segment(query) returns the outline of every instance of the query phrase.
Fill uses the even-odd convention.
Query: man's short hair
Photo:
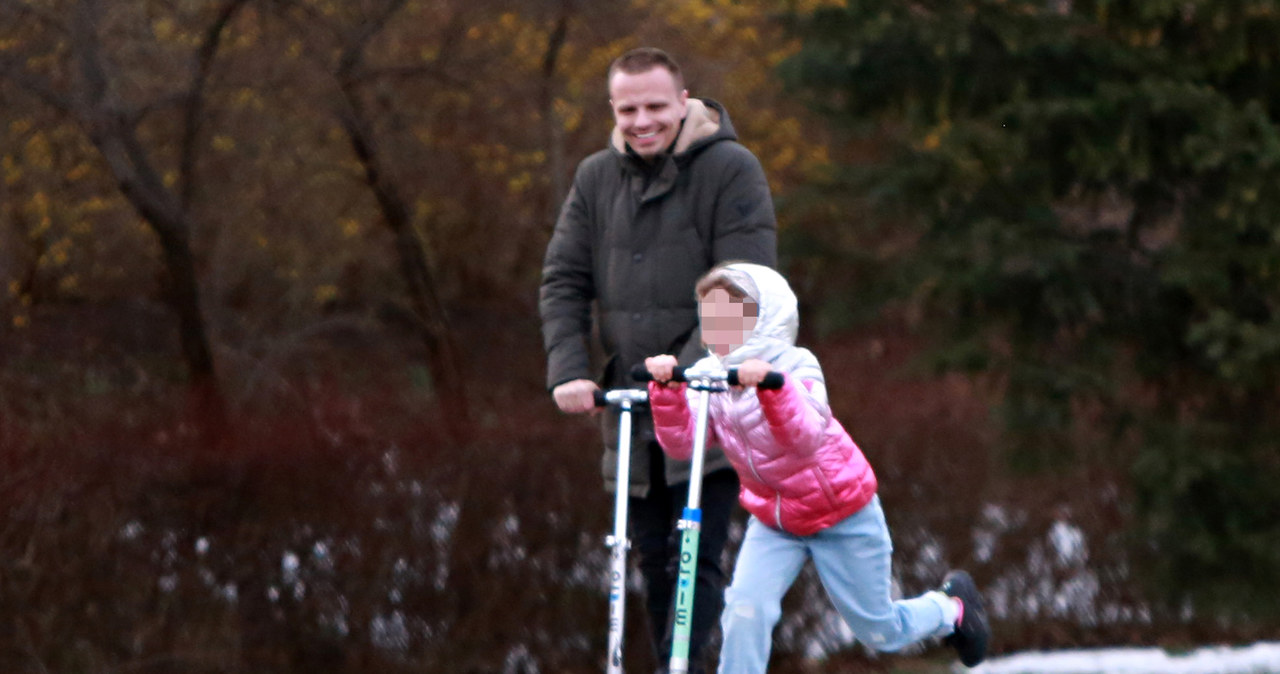
[[[641,47],[626,52],[613,61],[608,71],[607,82],[611,82],[614,75],[618,72],[629,74],[640,74],[656,68],[664,68],[672,75],[677,91],[683,90],[685,86],[681,69],[678,63],[668,54],[660,49],[649,47]]]

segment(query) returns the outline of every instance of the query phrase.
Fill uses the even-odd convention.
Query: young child
[[[812,352],[794,345],[799,325],[796,297],[783,277],[765,266],[734,262],[713,268],[696,285],[703,341],[711,354],[694,367],[736,368],[741,386],[709,397],[709,438],[719,443],[741,478],[740,502],[751,515],[721,617],[723,640],[719,669],[721,673],[765,672],[770,654],[773,629],[781,615],[781,600],[810,557],[832,602],[859,640],[878,651],[894,651],[927,638],[945,637],[970,668],[984,659],[989,630],[985,611],[974,581],[964,571],[949,572],[941,588],[908,600],[893,601],[890,596],[892,543],[878,497],[876,478],[865,456],[830,411],[821,368]],[[691,457],[698,394],[671,380],[677,361],[672,355],[648,358],[644,364],[655,380],[649,384],[649,402],[659,443],[674,458],[686,460]],[[777,390],[755,389],[768,372],[783,372],[785,384]]]

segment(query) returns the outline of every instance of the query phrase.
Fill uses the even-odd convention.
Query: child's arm
[[[667,454],[677,460],[690,460],[692,454],[695,423],[686,395],[687,384],[672,386],[654,381],[648,383],[649,404],[653,420],[656,439]]]
[[[823,445],[826,433],[827,420],[797,388],[796,379],[784,373],[784,385],[778,389],[757,389],[757,395],[773,436],[786,449],[801,454],[811,454]]]

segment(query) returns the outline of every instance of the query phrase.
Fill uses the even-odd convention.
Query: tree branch
[[[468,405],[465,399],[465,386],[449,321],[421,241],[413,225],[413,216],[400,184],[392,178],[358,90],[361,80],[354,77],[360,70],[368,43],[404,4],[404,0],[390,0],[376,17],[363,25],[346,44],[334,72],[345,105],[338,112],[338,117],[347,134],[353,150],[365,170],[366,183],[373,192],[386,224],[393,234],[401,270],[428,355],[428,366],[442,390],[442,401],[447,410],[447,425],[454,438],[464,438],[468,431]]]
[[[0,9],[11,10],[17,10],[17,21],[26,16],[30,16],[64,34],[68,33],[67,25],[54,14],[47,12],[28,3],[11,0],[0,0]]]
[[[359,67],[363,63],[364,53],[369,41],[383,29],[392,16],[404,6],[406,0],[390,0],[374,18],[361,24],[360,29],[347,43],[339,60],[336,71],[340,82],[345,82]]]
[[[189,207],[194,192],[196,164],[196,147],[199,137],[204,108],[204,93],[214,59],[226,28],[239,10],[247,4],[248,0],[229,0],[219,11],[216,17],[205,32],[204,38],[196,54],[195,71],[189,88],[185,95],[186,103],[184,114],[183,133],[180,143],[179,174],[179,200],[184,209]]]
[[[348,77],[353,80],[359,81],[383,79],[411,79],[426,76],[446,85],[461,88],[467,86],[467,81],[448,72],[442,66],[434,65],[396,66],[391,66],[376,68],[367,68],[349,73]]]
[[[21,89],[29,92],[60,113],[69,114],[73,112],[74,105],[71,98],[55,90],[46,79],[32,75],[19,63],[19,59],[7,56],[0,59],[0,78],[14,83]]]
[[[105,56],[98,33],[101,0],[79,0],[72,22],[73,55],[83,92],[74,102],[74,115],[86,130],[91,140],[106,161],[119,188],[136,212],[146,220],[156,234],[163,249],[170,287],[166,289],[168,301],[179,318],[180,338],[200,405],[205,407],[211,429],[221,429],[225,420],[225,409],[218,386],[213,359],[200,307],[199,290],[190,243],[190,220],[180,201],[168,188],[137,134],[136,117],[127,113],[112,87]]]

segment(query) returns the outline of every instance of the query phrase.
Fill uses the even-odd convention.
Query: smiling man
[[[671,147],[682,127],[688,107],[688,93],[678,72],[660,66],[639,72],[628,72],[619,68],[610,75],[610,100],[619,136],[629,149],[643,159],[652,161]]]
[[[739,260],[771,266],[776,264],[776,218],[766,178],[758,159],[740,143],[723,106],[712,100],[689,97],[679,65],[662,50],[641,47],[614,60],[607,77],[609,100],[615,124],[608,147],[581,161],[546,251],[540,294],[548,387],[559,410],[576,415],[594,410],[593,392],[599,388],[633,388],[628,371],[650,355],[678,354],[681,365],[691,365],[707,353],[701,348],[694,285],[701,275],[720,262]],[[654,438],[651,419],[644,410],[634,414],[629,494],[630,532],[646,587],[646,605],[657,662],[665,664],[670,653],[670,619],[680,538],[674,526],[688,497],[690,463],[666,458]],[[738,479],[718,448],[711,448],[706,456],[701,499],[702,519],[690,649],[690,672],[703,672],[700,654],[722,609],[725,574],[719,563],[738,490]],[[605,448],[602,468],[607,490],[616,490],[616,418],[602,414]],[[592,364],[592,344],[598,334],[605,362]]]

